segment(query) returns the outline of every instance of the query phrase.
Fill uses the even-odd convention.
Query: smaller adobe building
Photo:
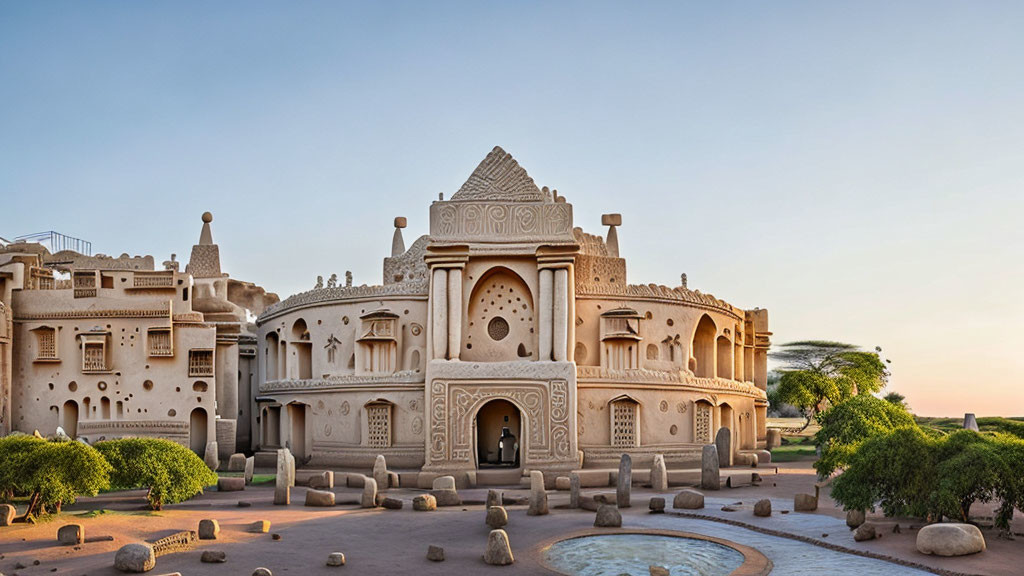
[[[735,453],[763,447],[765,439],[767,360],[770,336],[767,310],[740,308],[682,284],[674,287],[627,283],[627,263],[618,250],[619,214],[604,215],[605,236],[589,234],[574,225],[572,205],[555,191],[540,187],[510,155],[496,146],[449,199],[440,198],[429,206],[430,233],[404,246],[405,218],[396,218],[391,255],[384,259],[381,285],[327,284],[268,307],[258,318],[258,384],[254,389],[256,451],[289,447],[300,461],[319,466],[368,467],[383,453],[391,466],[449,473],[504,466],[557,471],[613,465],[624,452],[643,464],[662,453],[670,466],[693,465],[720,426],[731,429]]]

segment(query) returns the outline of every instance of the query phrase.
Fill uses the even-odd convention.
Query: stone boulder
[[[306,491],[305,502],[305,506],[314,507],[329,507],[335,505],[335,496],[334,492],[330,491],[310,489]]]
[[[926,554],[944,556],[960,556],[986,551],[986,542],[980,530],[975,525],[956,523],[938,523],[926,526],[920,529],[917,535],[916,546],[919,552]]]
[[[204,563],[225,563],[227,560],[225,551],[207,550],[202,552],[200,560]]]
[[[245,488],[245,481],[243,477],[218,477],[217,490],[220,492],[224,492],[243,491]]]
[[[267,520],[257,520],[249,525],[248,531],[252,533],[265,533],[269,532],[271,522]]]
[[[273,575],[270,569],[263,567],[258,567],[253,571],[251,576],[273,576]]]
[[[555,489],[559,491],[569,491],[571,486],[570,479],[568,476],[558,476],[555,480]]]
[[[683,489],[674,497],[673,504],[673,508],[680,509],[704,509],[704,495],[700,492],[690,489]]]
[[[438,506],[444,507],[449,506],[462,506],[462,500],[458,493],[454,490],[444,490],[431,490],[430,494],[434,496]]]
[[[429,494],[423,494],[416,496],[413,500],[413,511],[434,511],[437,507],[437,502],[435,497]]]
[[[622,519],[621,514],[615,506],[607,504],[603,504],[598,507],[595,519],[594,526],[597,527],[621,527],[622,523]]]
[[[443,548],[439,546],[429,545],[428,547],[427,556],[426,556],[429,561],[437,562],[441,562],[445,560],[445,553]]]
[[[485,508],[489,508],[493,506],[501,506],[503,493],[501,491],[490,489],[488,491]]]
[[[492,529],[497,529],[505,527],[508,523],[508,514],[504,507],[498,506],[493,506],[486,509],[486,524]]]
[[[401,499],[386,497],[381,503],[382,507],[386,509],[394,510],[398,510],[403,509],[404,503]]]
[[[228,460],[227,469],[230,472],[244,472],[245,468],[245,462],[246,458],[244,454],[240,453],[234,453],[236,454],[231,454]]]
[[[753,511],[754,515],[760,517],[770,517],[772,513],[772,507],[770,499],[762,499],[755,503]]]
[[[152,545],[145,543],[132,543],[121,547],[115,555],[114,566],[118,571],[133,573],[142,573],[153,569],[156,564],[156,558]]]
[[[815,511],[818,505],[817,498],[813,494],[799,493],[794,496],[794,511],[803,512]]]
[[[8,526],[12,524],[16,515],[16,509],[13,505],[7,504],[0,504],[0,526]]]
[[[670,576],[670,572],[668,568],[661,566],[653,565],[649,565],[649,576]]]
[[[456,491],[456,482],[454,476],[441,476],[433,480],[432,485],[432,490],[447,490]]]
[[[334,472],[328,470],[311,476],[308,481],[308,487],[316,489],[332,489],[334,486]]]
[[[77,545],[83,543],[85,539],[84,532],[84,527],[80,524],[68,524],[59,528],[57,534],[57,539],[60,544],[65,545]]]
[[[333,552],[328,555],[326,565],[332,567],[337,566],[341,566],[345,565],[346,561],[344,554],[340,552]]]
[[[848,510],[846,516],[846,523],[849,528],[857,528],[865,522],[866,514],[864,510]]]
[[[664,513],[666,502],[664,497],[652,497],[649,502],[649,507],[650,513],[657,514]]]
[[[854,541],[859,542],[873,540],[877,537],[877,532],[876,527],[873,523],[865,522],[858,526],[854,532]]]
[[[485,562],[490,565],[510,565],[515,561],[511,549],[507,533],[501,529],[495,529],[490,532],[487,541],[485,553],[483,558]]]
[[[216,540],[220,532],[219,523],[216,519],[204,519],[199,521],[198,532],[198,537],[202,540]]]

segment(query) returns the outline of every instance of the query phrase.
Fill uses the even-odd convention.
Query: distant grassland
[[[1009,418],[997,417],[980,417],[976,419],[981,432],[1001,432],[1024,438],[1024,417],[1013,417]],[[914,417],[921,428],[929,428],[947,433],[962,429],[964,419],[960,418]]]

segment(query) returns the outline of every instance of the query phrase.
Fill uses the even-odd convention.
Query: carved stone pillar
[[[568,271],[564,268],[554,269],[554,293],[552,309],[553,313],[553,356],[555,361],[567,361],[568,317]]]
[[[447,292],[448,322],[448,358],[455,360],[459,359],[461,344],[462,310],[463,305],[462,298],[462,269],[457,268],[448,269]]]
[[[431,327],[433,351],[432,358],[437,359],[445,359],[448,343],[448,307],[447,284],[447,270],[440,268],[434,268],[432,272],[432,308]]]
[[[553,296],[554,273],[551,269],[541,269],[539,276],[539,288],[540,292],[538,316],[539,330],[539,351],[538,358],[542,361],[550,361],[552,357],[553,335]]]

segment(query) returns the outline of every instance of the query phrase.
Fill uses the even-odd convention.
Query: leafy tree
[[[96,449],[84,443],[69,441],[48,441],[28,435],[11,435],[0,439],[0,460],[3,464],[0,474],[0,490],[8,497],[18,494],[29,495],[29,502],[25,517],[33,517],[46,513],[47,509],[59,511],[63,505],[73,503],[79,495],[94,495],[109,486],[110,466]]]
[[[906,427],[866,439],[850,456],[846,469],[832,484],[831,497],[849,510],[867,510],[879,505],[887,516],[905,515],[923,517],[929,515],[928,496],[934,489],[936,452],[935,444],[940,441],[929,437],[916,427]]]
[[[111,479],[113,486],[122,489],[147,488],[147,501],[152,509],[159,510],[165,505],[184,501],[203,491],[204,487],[217,483],[217,475],[209,469],[203,461],[189,449],[171,441],[157,438],[126,438],[96,443],[96,447],[112,465],[114,469]]]
[[[860,444],[866,439],[886,433],[898,428],[917,427],[912,415],[901,406],[869,395],[857,395],[820,413],[817,418],[821,426],[815,437],[815,443],[822,448],[821,457],[814,465],[821,477],[829,476],[837,469],[846,465]]]
[[[805,428],[811,423],[815,415],[830,404],[834,405],[858,394],[870,394],[880,391],[887,384],[889,373],[885,363],[879,356],[881,349],[877,348],[872,352],[865,352],[855,345],[828,341],[800,341],[780,345],[772,357],[784,363],[776,394],[779,400],[797,407],[806,419]]]
[[[1009,475],[1009,469],[999,454],[999,448],[994,441],[974,431],[962,430],[951,434],[936,445],[936,484],[930,496],[929,507],[937,514],[967,522],[971,505],[976,501],[989,502],[994,496],[1001,479]]]

